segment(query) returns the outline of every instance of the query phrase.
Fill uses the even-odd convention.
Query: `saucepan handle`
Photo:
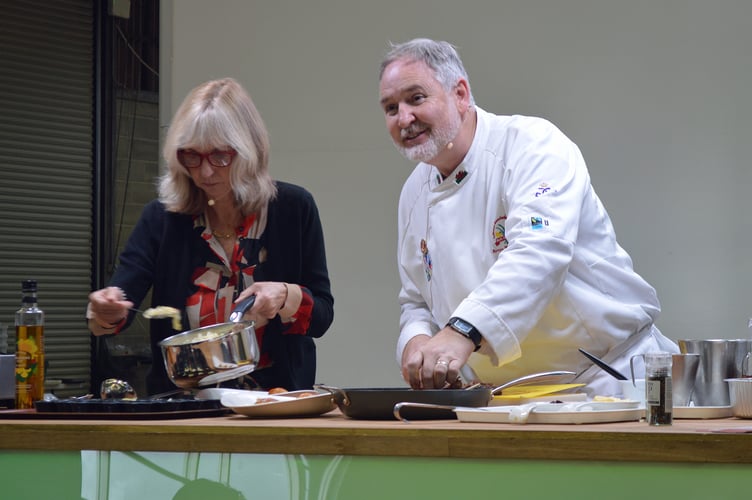
[[[645,359],[645,358],[644,354],[636,354],[630,357],[630,366],[631,380],[634,387],[636,387],[635,378],[634,360],[637,358],[641,358],[644,363]]]
[[[752,377],[752,352],[748,352],[745,356],[741,368],[741,378],[747,378]]]
[[[252,307],[255,302],[256,296],[257,295],[253,294],[248,297],[236,305],[229,317],[230,322],[238,322],[242,321],[242,318],[245,313],[252,308]]]

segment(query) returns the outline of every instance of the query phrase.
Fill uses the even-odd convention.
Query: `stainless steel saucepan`
[[[255,333],[254,322],[242,320],[243,314],[250,309],[255,301],[255,294],[240,303],[233,309],[228,322],[190,330],[169,337],[159,342],[168,376],[176,386],[185,389],[211,385],[241,377],[255,370],[260,357],[260,353]]]

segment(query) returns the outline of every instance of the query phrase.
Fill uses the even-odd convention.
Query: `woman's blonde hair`
[[[268,131],[250,96],[238,82],[230,77],[203,83],[192,90],[186,97],[175,114],[166,136],[163,154],[167,168],[159,180],[158,191],[160,200],[166,207],[168,211],[195,215],[203,212],[207,206],[208,200],[204,192],[195,185],[188,171],[177,161],[177,150],[183,148],[206,150],[214,148],[232,147],[237,153],[231,165],[230,181],[235,201],[244,215],[260,211],[276,194],[276,187],[268,171],[269,149]]]

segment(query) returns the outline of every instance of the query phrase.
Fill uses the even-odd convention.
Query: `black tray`
[[[175,399],[171,400],[137,400],[133,401],[92,399],[88,400],[74,399],[66,399],[53,401],[39,401],[35,403],[35,410],[12,410],[0,411],[0,418],[53,418],[76,419],[99,419],[103,418],[136,419],[192,418],[217,416],[229,413],[229,409],[222,406],[218,400]]]

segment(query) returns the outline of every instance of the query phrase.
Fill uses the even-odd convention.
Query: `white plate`
[[[555,400],[566,403],[573,402],[582,402],[587,401],[588,397],[587,393],[573,393],[569,394],[556,394],[527,398],[509,398],[502,396],[494,396],[488,406],[508,406],[515,405],[538,402],[545,402],[549,403]]]
[[[333,395],[328,392],[315,395],[297,398],[297,394],[315,392],[303,390],[275,395],[270,395],[266,393],[261,397],[275,399],[273,402],[256,403],[256,397],[252,395],[243,396],[236,394],[223,395],[221,399],[222,404],[236,413],[251,417],[266,417],[270,418],[289,417],[306,417],[322,415],[336,408]]]
[[[622,402],[593,402],[554,404],[548,403],[534,403],[518,406],[507,406],[472,408],[456,408],[455,411],[459,420],[465,422],[505,423],[572,424],[604,423],[609,422],[636,421],[645,416],[645,409],[639,407],[639,401],[624,401]]]
[[[678,419],[709,419],[728,418],[732,416],[733,414],[731,406],[673,406],[673,418]]]

